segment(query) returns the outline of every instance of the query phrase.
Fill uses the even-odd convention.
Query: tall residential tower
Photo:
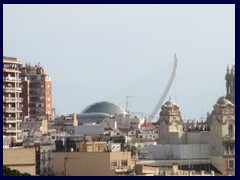
[[[22,89],[20,87],[21,80],[20,77],[20,70],[19,70],[22,65],[22,63],[18,61],[17,62],[17,58],[3,56],[3,135],[8,136],[9,136],[15,139],[14,141],[20,142],[21,140],[20,136],[21,130],[19,129],[21,120],[20,115],[22,111],[20,104],[22,102],[22,98],[20,98],[20,94],[22,93]]]
[[[31,66],[27,63],[26,66],[21,68],[21,72],[20,76],[22,80],[23,96],[23,100],[22,105],[23,109],[24,121],[29,121],[27,120],[36,121],[40,121],[45,119],[50,120],[51,120],[52,116],[52,82],[49,75],[45,73],[44,68],[39,65]]]

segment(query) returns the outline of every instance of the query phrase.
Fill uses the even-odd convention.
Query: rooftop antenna
[[[128,98],[135,97],[133,96],[126,96],[126,112],[128,112]]]
[[[203,109],[203,105],[202,108],[202,114],[200,119],[203,121],[204,120]]]

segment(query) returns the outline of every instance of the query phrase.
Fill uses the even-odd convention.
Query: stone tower
[[[233,173],[235,174],[235,142],[235,107],[233,103],[232,103],[223,96],[219,98],[217,102],[214,106],[214,109],[211,114],[208,118],[208,123],[210,127],[209,138],[209,147],[211,160],[213,165],[225,175],[230,174],[228,173]]]
[[[235,65],[233,65],[230,71],[229,66],[227,68],[227,72],[225,77],[226,81],[226,99],[227,99],[233,103],[235,106]]]
[[[183,121],[181,118],[181,113],[179,109],[179,107],[174,101],[170,100],[166,102],[161,108],[159,123],[159,143],[162,144],[178,144],[182,143],[183,127]]]

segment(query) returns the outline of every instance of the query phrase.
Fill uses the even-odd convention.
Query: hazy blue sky
[[[233,65],[235,60],[235,5],[114,5],[3,5],[3,55],[17,57],[20,61],[34,65],[39,62],[51,76],[53,83],[53,106],[62,114],[81,112],[85,107],[94,102],[99,101],[125,87],[145,77],[165,65],[173,62],[173,52],[178,55],[177,86],[173,86],[169,94],[180,106],[183,118],[200,118],[202,114],[206,116],[207,111],[211,112],[215,103],[220,96],[225,95],[225,74],[227,65]],[[138,111],[138,106],[135,102],[134,111]],[[177,93],[177,99],[175,95],[175,89]]]

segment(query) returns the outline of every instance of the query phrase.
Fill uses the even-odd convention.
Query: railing
[[[45,99],[36,99],[38,100],[34,99],[30,99],[31,102],[45,102]]]
[[[14,130],[14,131],[18,129],[15,127],[4,127],[3,130]]]
[[[6,117],[2,119],[9,120],[20,120],[22,118],[20,117]]]
[[[22,110],[22,108],[10,107],[3,107],[4,110]]]
[[[21,80],[20,78],[12,77],[5,77],[4,80],[18,81],[22,81]]]
[[[30,96],[34,96],[45,95],[45,92],[38,93],[40,92],[34,93],[30,92],[30,94],[29,92]]]
[[[232,141],[235,140],[235,134],[228,134],[223,137],[223,141],[230,141],[228,140]]]
[[[21,91],[23,89],[19,87],[3,87],[4,90],[8,90],[17,91]]]
[[[14,101],[22,101],[22,98],[16,97],[4,97],[3,95],[3,100]]]

